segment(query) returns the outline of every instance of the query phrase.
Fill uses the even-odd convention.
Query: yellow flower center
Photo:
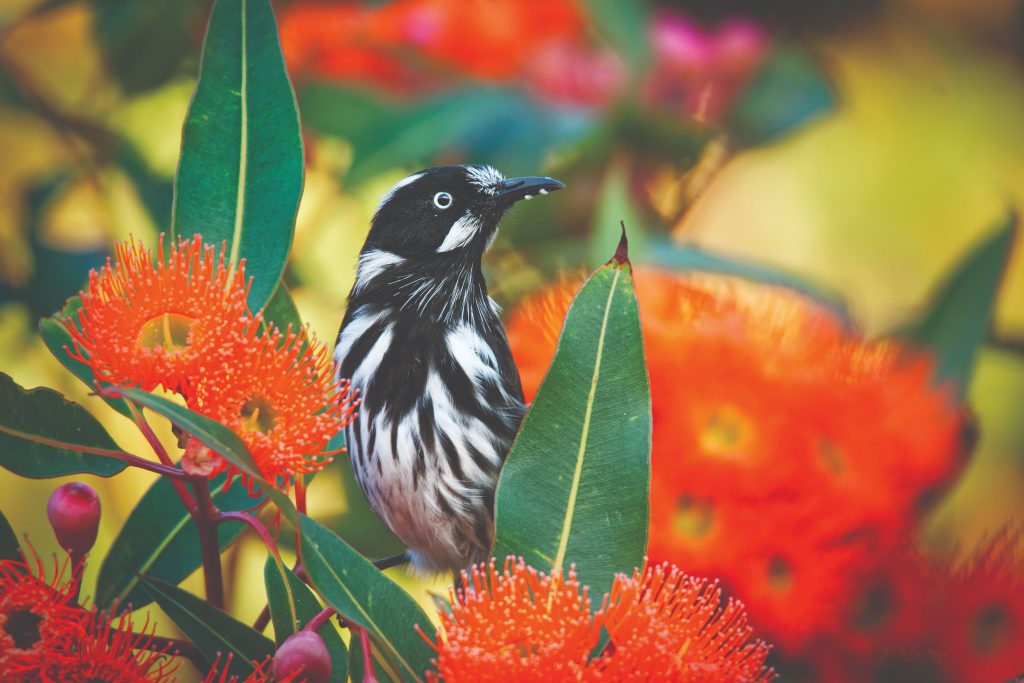
[[[269,402],[262,397],[256,396],[247,401],[243,406],[241,410],[242,422],[242,429],[249,431],[255,431],[266,434],[274,427],[275,421],[275,412]]]
[[[711,411],[704,423],[704,427],[699,436],[699,445],[704,453],[725,457],[738,457],[745,446],[753,440],[754,429],[752,423],[743,412],[731,405],[723,405]]]
[[[137,338],[137,343],[139,347],[150,350],[162,348],[163,352],[169,354],[177,353],[187,348],[188,335],[194,319],[187,316],[175,313],[164,313],[146,322],[142,327]]]
[[[713,504],[709,501],[696,499],[686,493],[680,498],[672,521],[673,531],[677,534],[691,538],[700,538],[705,536],[711,531],[714,520]]]

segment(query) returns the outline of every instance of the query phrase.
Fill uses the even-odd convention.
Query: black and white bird
[[[425,573],[457,571],[486,558],[493,535],[494,495],[498,474],[525,411],[522,388],[495,302],[489,297],[480,261],[495,238],[502,217],[515,202],[565,187],[561,182],[547,177],[505,178],[493,168],[474,164],[429,168],[399,181],[381,200],[360,255],[355,283],[350,293],[334,354],[337,376],[348,378],[363,398],[357,418],[346,428],[346,441],[356,478],[374,510],[407,546],[415,569]]]

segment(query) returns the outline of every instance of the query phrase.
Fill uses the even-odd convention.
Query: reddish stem
[[[252,628],[258,632],[263,632],[270,621],[271,617],[269,604],[266,604],[254,622]]]
[[[230,520],[240,521],[246,524],[256,532],[275,558],[281,559],[276,542],[272,535],[263,523],[257,518],[248,512],[240,511],[218,512],[212,520],[216,525]]]
[[[349,625],[350,630],[359,635],[363,662],[363,683],[377,683],[377,679],[375,675],[373,662],[372,651],[368,631],[364,628],[350,624]]]
[[[328,606],[309,621],[303,628],[303,630],[314,632],[318,631],[320,627],[327,623],[332,616],[338,612],[332,607]]]
[[[204,478],[196,478],[191,481],[196,495],[197,506],[193,516],[197,526],[203,563],[206,598],[213,606],[223,609],[224,603],[223,580],[219,544],[217,536],[217,520],[220,513],[213,504],[209,489],[209,481]]]
[[[197,508],[197,503],[189,493],[182,480],[188,476],[176,468],[172,460],[139,408],[130,401],[126,401],[134,421],[164,467],[168,468],[181,475],[180,477],[170,477],[170,481],[175,491],[188,511],[194,515]]]

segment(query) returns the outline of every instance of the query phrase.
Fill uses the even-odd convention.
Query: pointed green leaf
[[[404,590],[333,533],[304,515],[301,520],[302,536],[302,558],[313,585],[324,599],[347,620],[367,629],[385,657],[398,673],[400,680],[422,680],[434,654],[415,628],[417,624],[429,638],[434,636],[434,628],[426,614]]]
[[[5,516],[0,511],[0,561],[5,560],[23,561],[23,557],[21,552],[19,543],[16,535]]]
[[[121,452],[118,446],[95,418],[80,406],[67,400],[59,393],[49,388],[41,387],[27,391],[21,387],[8,375],[0,373],[0,466],[20,476],[31,478],[47,478],[84,473],[110,477],[124,470],[126,464],[120,460],[104,455],[104,451],[114,454]]]
[[[936,358],[935,377],[937,381],[953,380],[961,397],[965,394],[971,378],[978,353],[988,334],[1000,283],[1006,270],[1017,229],[1017,214],[1011,211],[995,231],[965,256],[939,287],[926,315],[904,334],[914,341],[931,349]]]
[[[143,496],[128,517],[104,559],[97,582],[95,602],[99,608],[106,609],[117,603],[119,610],[141,608],[153,599],[140,584],[140,575],[144,574],[174,584],[180,583],[202,565],[198,534],[194,522],[175,492],[168,479],[160,476]],[[245,487],[237,483],[226,489],[224,474],[210,481],[211,496],[216,507],[222,510],[241,510],[251,508],[259,502],[251,497]],[[222,551],[232,544],[245,527],[241,522],[231,521],[218,525],[218,541]]]
[[[231,264],[244,257],[247,275],[254,279],[248,300],[251,310],[260,310],[271,297],[283,272],[294,233],[294,223],[303,182],[303,150],[294,95],[285,69],[275,20],[269,0],[217,0],[212,10],[203,47],[199,78],[183,131],[182,148],[175,186],[172,237],[187,237],[200,232],[209,243],[227,241]]]
[[[58,361],[91,389],[96,390],[96,378],[90,366],[78,360],[70,355],[69,350],[74,348],[74,341],[60,319],[78,315],[76,314],[81,307],[81,300],[77,295],[68,299],[63,309],[52,317],[42,319],[39,324],[40,334],[46,346]],[[108,404],[126,417],[130,417],[130,413],[126,404],[122,399],[102,397]]]
[[[301,629],[324,609],[313,592],[292,571],[276,562],[273,556],[268,556],[264,571],[265,584],[277,643],[279,645],[289,636]],[[332,668],[329,680],[335,683],[344,683],[348,677],[348,652],[336,628],[328,621],[316,631],[322,638],[331,656]]]
[[[252,660],[261,661],[275,652],[274,643],[263,635],[201,599],[171,584],[144,575],[142,582],[151,593],[154,599],[174,623],[198,649],[208,665],[213,665],[219,654],[223,654],[222,666],[228,653],[234,653],[229,669],[231,675],[246,676],[253,671]]]
[[[614,259],[594,273],[577,294],[568,311],[553,360],[515,440],[501,474],[496,495],[496,537],[493,556],[521,555],[529,565],[541,570],[564,569],[575,563],[580,582],[591,587],[591,595],[598,596],[610,589],[615,572],[628,572],[642,563],[647,541],[652,417],[650,396],[637,303],[624,238]]]

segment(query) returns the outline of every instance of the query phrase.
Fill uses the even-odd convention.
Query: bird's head
[[[502,216],[517,201],[564,188],[564,184],[552,178],[535,176],[507,179],[490,166],[470,165],[453,165],[426,169],[401,180],[384,196],[374,217],[364,250],[386,251],[404,259],[413,259],[443,254],[459,253],[478,257],[484,253],[494,239]]]

